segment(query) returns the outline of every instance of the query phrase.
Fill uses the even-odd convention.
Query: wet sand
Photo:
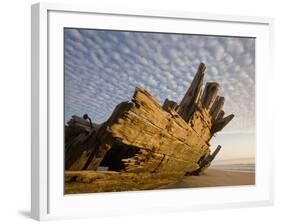
[[[201,176],[190,176],[186,177],[179,181],[173,184],[168,185],[164,187],[161,187],[161,189],[182,188],[206,187],[225,186],[249,185],[254,185],[255,183],[255,172],[246,172],[232,171],[228,171],[213,169],[209,169]]]

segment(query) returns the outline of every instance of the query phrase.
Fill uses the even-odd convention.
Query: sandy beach
[[[228,171],[217,169],[208,169],[203,175],[197,176],[188,176],[177,181],[173,175],[169,176],[162,176],[159,174],[144,175],[140,179],[138,174],[128,173],[121,173],[109,171],[100,172],[92,171],[69,171],[65,172],[65,194],[85,193],[104,192],[113,192],[120,191],[141,190],[164,189],[186,188],[205,187],[227,186],[254,185],[255,183],[255,172],[235,171]]]
[[[213,169],[209,169],[201,176],[189,176],[184,178],[176,183],[172,184],[166,186],[161,188],[162,189],[186,188],[203,187],[227,186],[244,185],[254,185],[255,183],[255,172],[246,172],[232,171],[228,171]]]

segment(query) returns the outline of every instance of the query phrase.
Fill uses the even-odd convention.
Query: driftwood
[[[225,101],[224,97],[218,96],[219,83],[207,83],[203,92],[203,80],[206,67],[201,63],[191,85],[179,105],[167,98],[162,106],[144,89],[137,87],[131,101],[119,103],[116,107],[107,121],[100,125],[93,124],[88,116],[84,115],[85,119],[73,116],[66,126],[65,145],[66,193],[73,193],[107,191],[143,189],[149,189],[159,187],[159,178],[163,178],[167,181],[160,181],[163,185],[176,180],[186,175],[199,175],[208,167],[220,150],[221,145],[211,154],[209,142],[213,135],[224,128],[232,119],[234,115],[224,116],[223,106]],[[98,171],[105,166],[109,171]]]

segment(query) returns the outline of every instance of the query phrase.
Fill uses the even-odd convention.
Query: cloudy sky
[[[210,81],[218,82],[221,86],[220,95],[224,96],[226,100],[224,108],[226,114],[234,113],[235,119],[224,129],[223,133],[253,133],[255,128],[255,38],[208,36],[135,32],[105,31],[81,29],[65,29],[64,33],[65,55],[65,117],[66,121],[70,119],[73,114],[81,116],[86,112],[95,123],[101,123],[107,119],[116,105],[122,101],[130,100],[133,94],[135,86],[140,86],[146,89],[162,104],[166,98],[179,102],[184,95],[194,76],[200,62],[204,62],[207,67],[205,78],[205,82]]]

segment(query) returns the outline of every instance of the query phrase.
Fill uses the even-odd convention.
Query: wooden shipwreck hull
[[[97,192],[131,190],[154,189],[176,181],[184,176],[191,175],[198,175],[208,167],[221,148],[219,145],[213,153],[211,153],[209,142],[215,133],[222,130],[231,120],[235,115],[224,116],[223,109],[224,97],[218,96],[219,83],[206,83],[203,92],[203,80],[206,67],[201,63],[189,89],[179,104],[166,98],[164,105],[159,104],[156,99],[145,90],[137,87],[131,101],[119,103],[116,107],[107,121],[100,125],[93,124],[87,114],[82,118],[75,116],[69,121],[65,128],[65,193]],[[107,171],[101,171],[101,167],[107,167]]]

